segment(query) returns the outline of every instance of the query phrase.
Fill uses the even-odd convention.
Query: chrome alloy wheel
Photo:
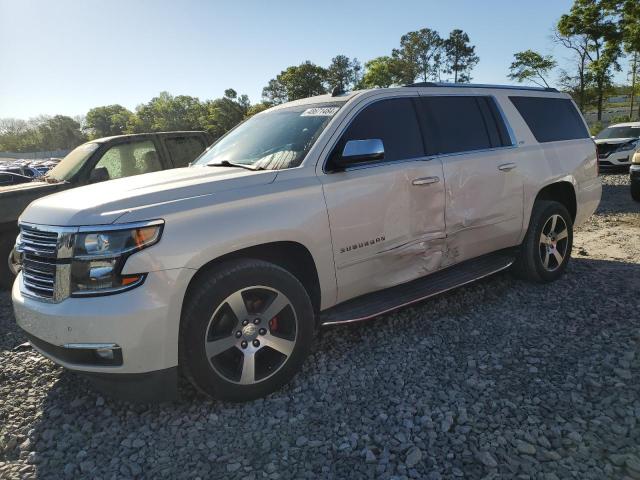
[[[235,292],[225,299],[218,307],[209,321],[205,335],[205,349],[207,358],[212,368],[227,381],[243,385],[251,385],[265,380],[280,370],[292,353],[296,342],[298,322],[295,311],[289,299],[281,292],[273,288],[264,286],[252,286]]]
[[[552,272],[558,269],[563,263],[567,253],[568,243],[568,229],[565,221],[561,215],[554,214],[546,221],[543,227],[540,238],[539,247],[540,256],[543,266],[547,271]]]

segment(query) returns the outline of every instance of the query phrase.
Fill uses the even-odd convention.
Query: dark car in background
[[[0,184],[0,288],[10,288],[14,277],[7,261],[13,248],[18,232],[17,221],[23,210],[34,200],[53,193],[93,183],[162,170],[185,167],[202,153],[212,142],[211,137],[204,131],[177,131],[116,136],[93,140],[77,147],[53,168],[40,177],[24,179],[22,183]]]

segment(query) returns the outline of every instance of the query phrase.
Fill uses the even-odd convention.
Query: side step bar
[[[404,284],[360,296],[337,305],[320,313],[319,323],[323,326],[367,320],[469,283],[496,273],[509,267],[514,261],[514,251],[499,251],[460,263],[429,275]]]

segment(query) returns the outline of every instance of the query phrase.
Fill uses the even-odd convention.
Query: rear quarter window
[[[571,100],[560,98],[510,96],[509,98],[525,121],[538,142],[543,143],[558,141],[589,138],[589,134],[579,113]]]

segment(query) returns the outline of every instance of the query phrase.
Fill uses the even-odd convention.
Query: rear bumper
[[[601,200],[602,192],[601,178],[597,177],[588,181],[580,183],[576,189],[577,209],[576,217],[574,222],[574,226],[578,226],[585,222],[596,210]]]

